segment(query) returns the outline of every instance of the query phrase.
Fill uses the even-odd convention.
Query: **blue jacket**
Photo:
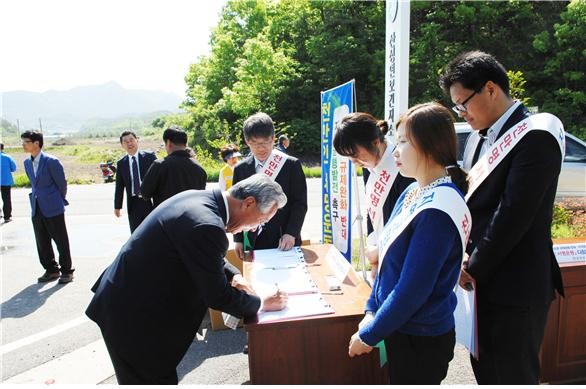
[[[453,291],[459,277],[462,257],[462,245],[458,230],[449,215],[437,209],[430,208],[419,213],[391,245],[387,251],[379,274],[376,279],[369,299],[366,305],[366,311],[376,312],[374,320],[360,330],[359,335],[366,344],[373,345],[388,337],[395,331],[415,336],[437,336],[445,333],[455,327],[453,314],[456,304],[456,297]],[[401,208],[407,191],[415,184],[411,184],[400,196],[394,208],[391,220]],[[442,184],[448,185],[458,190],[453,184]]]
[[[41,152],[36,158],[40,158],[36,178],[34,173],[32,160],[29,158],[25,159],[24,164],[26,173],[31,183],[32,192],[28,195],[31,204],[32,216],[35,216],[37,203],[44,217],[52,217],[65,213],[64,206],[69,204],[66,199],[67,185],[62,164],[57,158],[49,154]]]
[[[14,181],[11,173],[16,171],[16,166],[15,162],[12,157],[2,152],[0,155],[0,186],[14,186]]]

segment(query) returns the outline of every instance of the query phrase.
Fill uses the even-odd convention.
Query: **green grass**
[[[30,182],[26,174],[27,173],[17,173],[13,175],[14,183],[14,187],[30,187]]]
[[[551,231],[553,239],[568,238],[573,238],[577,237],[576,231],[571,225],[572,212],[561,205],[557,204],[554,204],[553,214],[552,225]]]
[[[573,228],[566,224],[562,224],[564,225],[552,225],[552,239],[570,238],[574,238],[577,237],[575,232]]]
[[[14,188],[32,187],[26,173],[18,173],[13,176],[14,180]],[[96,182],[93,178],[83,177],[71,177],[67,179],[67,183],[71,185],[77,185],[92,184]]]

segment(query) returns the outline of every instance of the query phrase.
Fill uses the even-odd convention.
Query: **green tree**
[[[586,95],[584,88],[586,81],[585,73],[586,65],[586,44],[584,40],[586,33],[586,2],[582,0],[574,0],[567,7],[566,11],[561,14],[562,23],[555,23],[553,38],[546,34],[542,34],[533,41],[534,47],[548,57],[543,73],[555,87],[550,89],[544,89],[540,95],[542,99],[542,110],[554,113],[559,116],[564,123],[566,130],[586,140],[586,125],[584,121],[586,114]]]
[[[293,153],[318,156],[320,148],[319,92],[354,79],[356,84],[357,110],[368,111],[379,117],[384,113],[385,3],[381,1],[228,0],[210,40],[211,52],[193,64],[185,78],[187,85],[187,98],[184,105],[190,119],[186,124],[195,145],[215,156],[219,147],[228,141],[240,142],[242,122],[251,112],[264,111],[272,116],[277,126],[277,133],[286,131],[291,136]],[[481,50],[494,54],[510,72],[512,95],[561,117],[569,130],[579,133],[583,129],[584,105],[583,79],[584,75],[584,1],[564,2],[532,2],[512,0],[503,2],[483,1],[420,1],[411,3],[410,70],[410,88],[409,105],[435,99],[451,104],[438,85],[438,77],[446,63],[462,51]]]

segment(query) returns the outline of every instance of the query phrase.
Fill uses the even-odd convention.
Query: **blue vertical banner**
[[[345,116],[354,111],[354,80],[321,93],[321,150],[322,182],[322,243],[331,243],[340,251],[349,262],[351,261],[352,248],[351,231],[352,225],[351,221],[352,209],[352,164],[350,158],[338,155],[333,147],[333,140],[337,123]]]

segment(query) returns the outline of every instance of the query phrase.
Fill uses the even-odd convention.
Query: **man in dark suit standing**
[[[307,192],[306,179],[300,161],[277,150],[273,149],[275,132],[272,119],[265,113],[257,113],[248,118],[244,123],[243,128],[244,139],[251,151],[252,155],[243,160],[235,167],[233,179],[234,184],[257,173],[265,174],[280,184],[288,198],[287,205],[282,209],[265,225],[255,232],[246,234],[252,249],[278,248],[282,250],[288,250],[301,244],[301,230],[307,210]],[[235,250],[240,258],[244,260],[244,244],[245,238],[243,234],[234,234]]]
[[[124,131],[120,136],[120,142],[127,155],[117,161],[117,168],[114,203],[114,212],[117,217],[121,216],[122,203],[125,189],[127,196],[127,210],[131,233],[135,230],[152,210],[153,208],[151,201],[143,197],[140,190],[142,180],[151,165],[156,159],[156,155],[151,152],[138,151],[139,144],[138,139],[135,133],[131,131]]]
[[[261,175],[256,175],[233,186],[228,192],[187,190],[169,199],[164,207],[157,207],[145,220],[139,230],[130,237],[115,260],[106,270],[92,289],[95,295],[85,313],[99,325],[115,369],[119,384],[178,384],[176,367],[190,346],[208,306],[238,317],[251,317],[261,309],[267,311],[284,309],[288,295],[279,291],[263,299],[253,294],[250,286],[232,265],[224,259],[228,246],[226,232],[233,233],[256,228],[270,219],[288,200],[278,184]]]
[[[537,384],[539,380],[539,353],[549,307],[556,290],[563,295],[563,289],[560,271],[552,249],[551,230],[553,206],[562,159],[563,129],[552,125],[530,124],[547,114],[537,115],[529,120],[527,110],[521,102],[513,100],[509,94],[509,81],[504,67],[491,55],[478,51],[462,53],[449,64],[440,79],[440,85],[456,105],[452,108],[475,129],[468,139],[464,157],[464,168],[468,170],[471,182],[467,200],[473,219],[471,235],[467,250],[469,258],[463,265],[460,283],[463,287],[476,287],[479,352],[479,360],[470,357],[476,379],[479,384]]]
[[[163,134],[163,139],[168,156],[161,160],[154,161],[144,177],[141,188],[142,196],[146,198],[152,198],[154,207],[156,207],[165,200],[180,192],[191,189],[201,190],[205,189],[207,179],[207,175],[205,171],[195,160],[191,158],[190,153],[186,150],[188,138],[187,134],[179,127],[170,127],[165,130]]]
[[[32,220],[39,259],[46,272],[37,280],[41,283],[58,279],[60,284],[70,283],[73,279],[73,269],[67,230],[64,217],[65,207],[68,203],[66,199],[67,187],[63,167],[57,158],[49,154],[42,152],[43,142],[43,134],[38,131],[25,131],[21,136],[24,151],[30,153],[31,157],[24,160],[24,168],[31,184],[31,192],[29,196],[32,213]],[[59,264],[56,262],[51,240],[55,241],[59,254]]]

